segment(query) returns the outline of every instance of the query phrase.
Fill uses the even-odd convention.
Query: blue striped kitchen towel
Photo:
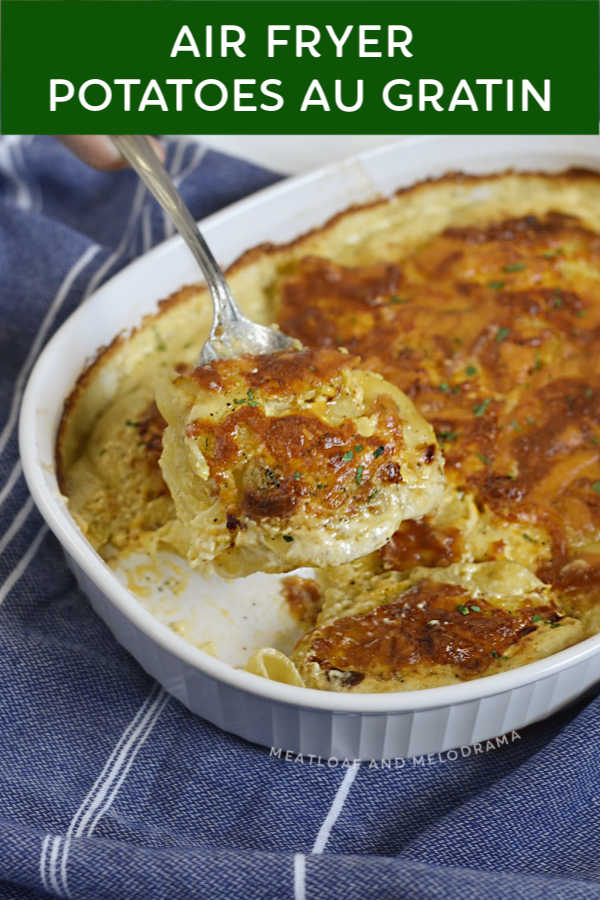
[[[0,679],[0,896],[21,899],[48,896],[118,900],[158,898],[345,898],[569,898],[600,897],[600,700],[589,697],[545,722],[480,748],[382,767],[378,762],[347,765],[316,760],[295,761],[225,734],[193,715],[162,691],[117,644],[77,588],[57,544],[29,499],[18,459],[16,425],[25,380],[43,343],[94,287],[167,234],[164,218],[131,172],[104,174],[89,170],[49,137],[0,139]],[[280,176],[209,150],[193,140],[168,140],[167,164],[197,218],[274,181]]]

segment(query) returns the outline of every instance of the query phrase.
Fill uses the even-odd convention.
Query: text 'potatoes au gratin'
[[[381,692],[433,687],[498,673],[549,655],[600,631],[600,175],[571,170],[560,174],[451,175],[404,190],[392,198],[350,210],[288,245],[260,247],[248,252],[229,270],[230,283],[246,314],[299,340],[303,350],[194,366],[210,325],[210,301],[203,287],[186,287],[167,300],[130,335],[118,337],[82,375],[66,403],[57,441],[58,478],[72,513],[94,548],[106,559],[170,549],[204,572],[235,579],[254,571],[285,572],[311,564],[313,577],[284,576],[281,589],[303,632],[291,654],[264,647],[247,662],[250,672],[305,687],[348,692]]]

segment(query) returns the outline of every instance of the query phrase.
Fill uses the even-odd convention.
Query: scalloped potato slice
[[[392,572],[357,580],[343,588],[334,586],[325,591],[322,610],[314,628],[301,638],[291,657],[306,686],[329,690],[368,692],[398,691],[440,686],[500,672],[539,659],[581,640],[584,634],[582,622],[564,615],[556,592],[523,567],[510,561],[461,563],[442,568],[416,568],[408,575]]]
[[[358,359],[336,349],[287,351],[269,356],[246,356],[233,360],[221,360],[163,380],[157,385],[157,404],[166,422],[160,466],[177,510],[176,539],[180,550],[195,567],[211,562],[219,574],[233,578],[256,571],[284,572],[305,565],[323,566],[346,562],[381,547],[404,519],[422,516],[436,505],[443,490],[443,460],[433,431],[404,394],[377,375],[359,370]]]

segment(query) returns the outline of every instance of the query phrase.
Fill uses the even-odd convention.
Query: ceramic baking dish
[[[55,436],[65,398],[86,362],[117,333],[138,323],[161,299],[185,283],[199,280],[196,266],[180,238],[175,236],[132,264],[100,288],[63,325],[43,351],[29,379],[20,419],[20,448],[26,479],[39,509],[64,548],[67,561],[99,616],[141,665],[189,709],[222,728],[259,744],[323,757],[377,759],[432,753],[497,736],[548,716],[583,693],[600,678],[600,634],[555,655],[511,671],[455,685],[401,693],[343,695],[279,684],[248,673],[190,644],[157,618],[90,547],[71,517],[58,490],[54,464]],[[508,168],[553,171],[572,166],[600,169],[600,140],[596,137],[461,137],[417,138],[365,153],[339,164],[273,186],[208,218],[201,225],[222,264],[228,264],[251,245],[264,241],[286,241],[319,224],[347,206],[454,169],[483,174]],[[219,586],[221,605],[228,606],[227,588]],[[253,589],[267,599],[258,575]]]

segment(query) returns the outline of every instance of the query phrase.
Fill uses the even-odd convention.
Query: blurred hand
[[[67,147],[77,156],[87,164],[97,169],[106,171],[123,169],[127,167],[127,163],[108,135],[56,135],[57,139]],[[155,138],[149,137],[154,149],[160,160],[164,163],[165,155],[164,149]]]

